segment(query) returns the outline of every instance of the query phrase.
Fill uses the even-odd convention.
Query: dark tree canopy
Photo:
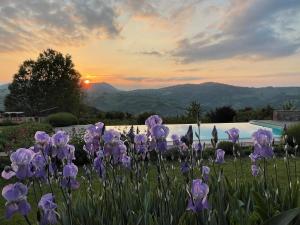
[[[228,106],[224,106],[222,107],[216,108],[215,111],[212,111],[208,113],[208,116],[212,122],[218,122],[222,123],[227,122],[232,122],[236,114],[236,112],[232,107]]]
[[[51,49],[48,49],[40,54],[36,61],[32,60],[27,60],[23,62],[18,71],[14,76],[13,81],[9,86],[10,93],[7,96],[5,100],[5,106],[7,111],[22,111],[27,114],[37,116],[44,110],[56,107],[56,110],[74,113],[77,114],[81,103],[81,91],[80,80],[81,76],[75,69],[70,55],[65,56],[61,53]]]

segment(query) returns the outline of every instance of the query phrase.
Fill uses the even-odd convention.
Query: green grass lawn
[[[226,162],[221,166],[224,172],[224,175],[234,183],[235,178],[236,174],[235,165],[237,169],[238,181],[241,180],[249,182],[252,182],[254,178],[252,177],[250,168],[251,164],[250,159],[246,158],[240,159],[242,160],[237,160],[234,166],[233,159],[227,159]],[[30,188],[28,197],[32,207],[32,210],[29,216],[31,221],[36,221],[36,201],[39,201],[40,195],[51,192],[48,185],[45,185],[40,188],[36,188],[36,192],[37,200],[33,192],[33,188]],[[0,202],[0,225],[18,225],[25,224],[24,220],[20,215],[16,215],[9,221],[4,219],[5,205],[5,201],[1,195]],[[166,165],[169,177],[173,178],[177,177],[177,179],[172,179],[172,182],[184,182],[184,177],[181,175],[179,162],[167,162]],[[278,176],[278,180],[282,186],[287,184],[287,177],[285,165],[283,158],[276,159]],[[291,175],[293,179],[297,176],[300,177],[300,158],[297,158],[297,160],[291,159],[290,163]],[[274,160],[268,160],[268,172],[267,176],[269,180],[275,179]],[[149,169],[149,178],[152,183],[156,182],[156,170],[155,166],[150,164]],[[63,202],[63,197],[61,192],[57,185],[54,185],[54,190],[57,202],[60,204]],[[76,196],[80,195],[82,192],[86,192],[86,188],[85,189],[84,185],[78,190],[74,192],[74,199],[76,202]],[[1,190],[7,184],[15,182],[16,180],[6,181],[1,178],[0,181],[0,186]],[[78,179],[83,183],[83,169],[81,168],[79,172]],[[200,177],[200,172],[199,168],[195,167],[195,178]],[[210,161],[205,161],[203,165],[210,165]],[[214,171],[212,168],[211,172],[211,176],[214,176]],[[297,173],[295,173],[295,164],[297,167]],[[96,176],[95,175],[95,180],[98,180]],[[216,171],[220,168],[216,167]],[[98,182],[94,182],[96,186]]]

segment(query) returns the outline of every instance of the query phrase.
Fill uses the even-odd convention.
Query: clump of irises
[[[253,174],[253,183],[247,183],[243,178],[244,167],[238,145],[240,145],[240,131],[235,128],[227,130],[228,139],[232,144],[233,160],[227,160],[228,155],[226,151],[218,147],[218,135],[217,126],[213,128],[210,143],[206,143],[201,140],[200,128],[201,124],[198,120],[196,132],[190,125],[185,135],[172,134],[159,115],[151,115],[145,122],[147,130],[144,134],[132,127],[128,133],[106,128],[105,124],[101,122],[88,126],[82,136],[84,143],[83,149],[87,156],[89,162],[81,168],[75,164],[75,147],[70,144],[70,136],[64,131],[58,131],[52,135],[39,131],[34,135],[35,145],[29,148],[20,148],[10,154],[11,165],[5,167],[1,174],[4,179],[15,179],[16,182],[5,186],[2,191],[2,195],[6,201],[6,207],[5,218],[10,219],[16,214],[22,215],[27,224],[32,225],[29,216],[33,208],[28,200],[28,192],[33,191],[37,212],[37,221],[40,225],[55,224],[159,224],[258,224],[278,213],[278,209],[289,209],[279,200],[286,198],[293,199],[293,194],[299,190],[299,181],[292,185],[291,173],[288,171],[289,191],[285,197],[278,187],[277,174],[276,172],[276,186],[267,183],[267,164],[275,159],[272,133],[268,130],[260,129],[252,134],[253,148],[250,157],[251,166],[246,171]],[[235,187],[231,187],[231,183],[224,175],[224,164],[233,161],[235,169]],[[266,202],[269,210],[263,215],[255,214],[249,211],[257,209],[257,199],[261,202]],[[167,155],[175,149],[178,154],[178,162],[167,162]],[[209,146],[213,152],[207,160],[203,157]],[[271,209],[271,198],[275,199],[276,211]],[[286,149],[285,160],[289,168],[289,155]],[[58,202],[58,192],[62,195],[63,202]],[[298,205],[290,203],[287,207],[292,208]],[[170,135],[172,143],[166,142]],[[236,166],[240,160],[240,169]],[[274,160],[275,173],[277,164]],[[259,176],[263,178],[261,184]],[[183,175],[178,176],[177,171]],[[150,175],[156,179],[151,180]],[[78,174],[83,174],[81,179]],[[80,195],[75,194],[79,191]]]

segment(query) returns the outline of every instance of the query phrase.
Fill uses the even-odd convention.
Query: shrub
[[[89,163],[89,158],[88,160],[87,154],[83,149],[83,147],[85,143],[83,137],[83,133],[79,132],[80,133],[74,133],[71,138],[70,143],[70,144],[74,145],[75,149],[75,158],[76,158],[74,162],[76,165],[81,166]]]
[[[288,140],[288,144],[293,147],[294,147],[293,138],[295,138],[297,144],[299,145],[300,143],[300,123],[293,125],[287,129]]]
[[[2,120],[4,121],[0,122],[0,126],[11,126],[18,125],[18,123],[16,123],[10,120]]]
[[[47,120],[52,126],[57,127],[69,126],[71,125],[78,124],[78,118],[72,114],[70,113],[65,112],[62,112],[58,113],[52,114],[48,116]]]
[[[228,155],[232,155],[233,153],[233,143],[228,141],[221,141],[217,144],[217,148],[220,149],[224,150],[227,156]],[[238,150],[240,150],[240,146],[237,144],[235,144],[235,148],[236,152]]]
[[[35,135],[36,131],[44,131],[48,133],[52,133],[53,130],[51,125],[46,123],[25,123],[17,126],[3,127],[2,126],[0,133],[0,151],[6,151],[15,150],[18,148],[27,148],[31,147],[34,143],[34,139],[32,137]]]

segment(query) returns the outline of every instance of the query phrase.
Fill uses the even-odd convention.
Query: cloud
[[[285,18],[286,12],[292,13],[297,13],[300,7],[300,0],[289,0],[285,1],[279,0],[255,0],[249,1],[233,0],[228,12],[224,18],[224,22],[220,23],[218,32],[206,35],[202,32],[190,39],[183,39],[178,42],[178,47],[171,54],[184,63],[188,63],[200,61],[226,59],[235,57],[256,59],[271,58],[286,56],[296,53],[300,46],[300,41],[296,39],[290,38],[286,35],[277,27],[278,21],[284,21],[290,19],[289,17]],[[290,25],[299,25],[299,21],[294,24],[289,24],[288,28],[294,28]]]
[[[296,77],[300,78],[300,72],[285,72],[283,73],[267,74],[260,75],[256,75],[253,77],[262,78],[277,78],[292,77]]]
[[[125,8],[129,10],[135,17],[159,17],[161,16],[157,9],[153,4],[155,2],[144,0],[125,0],[124,3]]]
[[[154,51],[142,51],[137,53],[139,54],[152,56],[156,56],[160,57],[163,56],[163,53],[159,52],[160,51],[156,51],[152,50]]]
[[[174,71],[176,72],[193,72],[200,71],[200,68],[188,68],[186,69],[178,69]]]
[[[39,0],[40,1],[32,0],[23,1],[15,0],[0,0],[0,52],[19,50],[30,50],[33,48],[39,48],[45,45],[50,44],[74,45],[87,40],[91,34],[97,37],[117,37],[120,31],[120,28],[116,20],[118,16],[114,7],[108,1],[100,0],[88,0],[84,1],[80,0],[59,1]]]

